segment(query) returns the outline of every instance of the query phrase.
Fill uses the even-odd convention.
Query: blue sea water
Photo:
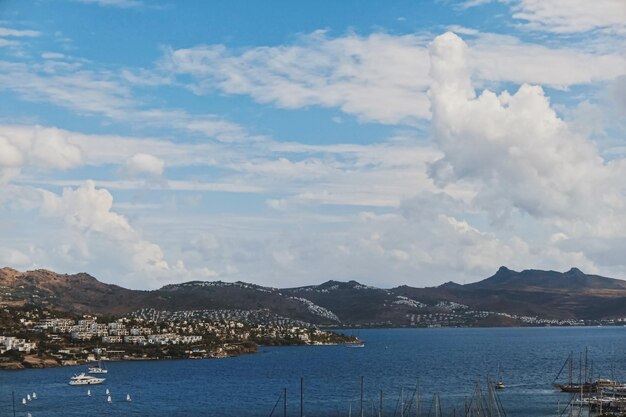
[[[544,417],[557,415],[557,406],[566,404],[570,396],[555,391],[550,385],[571,350],[576,356],[587,347],[595,376],[614,377],[626,382],[626,327],[596,328],[402,329],[357,330],[357,335],[366,342],[366,348],[350,348],[342,346],[292,347],[261,347],[258,354],[223,359],[116,362],[109,363],[106,384],[90,387],[93,396],[87,397],[87,387],[73,387],[66,384],[73,374],[83,371],[86,367],[70,367],[36,370],[0,371],[0,416],[13,416],[11,393],[15,392],[16,416],[51,417],[88,416],[269,416],[283,391],[287,387],[288,416],[300,416],[300,378],[304,378],[304,416],[347,416],[351,403],[353,416],[359,415],[360,381],[363,376],[366,416],[375,415],[382,389],[385,416],[401,415],[397,407],[402,388],[408,401],[419,382],[422,416],[427,416],[435,391],[440,394],[444,415],[450,415],[453,405],[459,410],[467,397],[471,396],[478,381],[497,377],[499,364],[507,388],[498,394],[509,417]],[[39,399],[22,406],[20,399],[35,391]],[[283,405],[280,399],[273,416],[283,416]],[[109,388],[113,402],[107,405],[105,391]],[[132,394],[132,402],[125,402],[126,393]],[[410,415],[417,415],[414,406]]]

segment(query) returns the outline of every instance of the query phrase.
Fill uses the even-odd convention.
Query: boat
[[[503,381],[501,368],[499,364],[498,377],[498,381],[494,384],[494,388],[498,390],[506,389],[504,388],[506,387]]]
[[[89,396],[91,396],[91,392],[89,388],[87,391],[87,396],[91,397]]]
[[[32,398],[33,400],[37,399],[37,396],[35,392],[32,393]]]
[[[107,379],[103,378],[99,378],[88,375],[84,373],[79,374],[74,376],[70,379],[69,384],[74,386],[79,385],[93,385],[102,383]]]
[[[108,403],[112,403],[112,399],[110,395],[108,395],[107,400]]]
[[[126,399],[126,401],[131,402],[132,400],[130,394],[127,394]]]
[[[97,365],[88,368],[88,373],[91,374],[104,374],[108,373],[108,370],[102,366],[102,362],[100,360]]]
[[[346,344],[346,347],[355,348],[364,348],[365,346],[365,344],[363,343],[349,343],[351,344]]]
[[[573,356],[573,352],[570,352],[565,362],[553,382],[554,387],[559,389],[563,392],[572,393],[590,393],[597,392],[597,384],[588,380],[587,365],[587,351],[585,351],[584,369],[583,367],[583,358],[581,353],[579,373],[579,382],[577,383],[573,382],[574,363]],[[555,383],[567,365],[568,371],[568,378],[567,383]],[[583,369],[585,374],[583,376]]]

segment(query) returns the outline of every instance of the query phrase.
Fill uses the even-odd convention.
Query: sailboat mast
[[[589,362],[587,360],[587,348],[585,345],[585,382],[591,382],[587,379],[589,379],[589,376],[587,372],[587,367],[589,364]]]
[[[579,356],[579,384],[583,385],[583,378],[582,380],[583,374],[583,364],[582,351]]]
[[[302,412],[304,411],[303,404],[303,377],[301,377],[300,386],[300,417],[303,417],[304,413]]]
[[[364,417],[363,398],[363,390],[364,378],[365,377],[361,376],[360,391],[360,417]]]
[[[573,352],[570,352],[568,367],[568,385],[571,386],[573,382]]]

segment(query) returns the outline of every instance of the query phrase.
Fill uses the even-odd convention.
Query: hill
[[[86,273],[70,275],[43,270],[21,272],[8,268],[0,268],[0,304],[11,305],[35,304],[65,311],[105,314],[121,314],[144,308],[173,311],[186,310],[266,310],[281,316],[323,325],[403,326],[450,325],[515,325],[525,322],[518,316],[533,316],[545,319],[572,320],[595,320],[626,317],[626,281],[586,274],[575,268],[563,273],[554,271],[526,270],[518,272],[502,267],[493,275],[479,282],[463,285],[450,282],[437,287],[419,288],[404,286],[386,289],[367,286],[354,281],[343,282],[331,280],[318,285],[281,289],[240,282],[235,283],[194,281],[169,285],[153,291],[137,291],[103,283]]]

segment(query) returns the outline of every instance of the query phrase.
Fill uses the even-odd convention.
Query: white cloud
[[[426,89],[428,82],[427,76],[428,58],[423,40],[415,36],[393,36],[382,33],[376,33],[366,37],[351,35],[331,40],[322,30],[301,38],[301,42],[295,45],[274,47],[261,47],[248,50],[240,55],[232,54],[222,45],[204,46],[170,51],[165,66],[177,73],[189,73],[199,78],[194,90],[201,94],[215,87],[232,94],[249,94],[262,103],[274,103],[283,108],[296,108],[311,105],[340,108],[347,113],[354,114],[364,119],[395,123],[408,119],[428,117],[428,104],[425,96],[419,93]]]
[[[163,174],[164,164],[163,160],[152,155],[144,153],[136,153],[126,160],[124,167],[124,172],[130,176],[140,176],[159,177]]]
[[[0,27],[0,37],[37,37],[41,35],[41,33],[37,31],[31,30],[22,30],[3,27]]]
[[[621,0],[595,0],[591,3],[585,0],[553,0],[549,1],[537,0],[519,0],[512,3],[513,18],[524,21],[527,28],[531,29],[557,33],[572,33],[598,30],[626,34],[626,3]]]
[[[510,36],[491,34],[481,34],[473,40],[469,41],[469,48],[467,52],[468,65],[472,68],[478,80],[513,82],[519,84],[528,83],[563,88],[574,85],[589,84],[603,81],[612,80],[626,73],[626,57],[619,53],[604,53],[582,50],[573,46],[550,47],[539,44],[527,43],[522,42],[517,38]]]
[[[391,124],[409,123],[430,117],[429,104],[426,92],[431,82],[428,72],[430,62],[425,38],[415,35],[395,36],[377,32],[366,37],[350,34],[337,38],[330,38],[322,30],[303,37],[296,44],[271,47],[255,47],[236,54],[220,44],[169,51],[165,59],[164,68],[176,74],[191,74],[196,81],[191,87],[197,94],[210,94],[215,88],[230,94],[248,94],[260,103],[272,103],[279,107],[291,109],[315,105],[338,108],[361,119]],[[454,26],[459,32],[472,35],[468,56],[469,63],[479,79],[489,81],[542,84],[560,88],[614,79],[626,71],[626,58],[619,53],[588,50],[572,47],[549,47],[541,44],[525,43],[514,37],[480,32],[476,30]]]
[[[586,0],[552,0],[548,1],[540,0],[465,0],[459,7],[463,9],[480,6],[497,1],[509,5],[512,13],[512,17],[523,22],[521,26],[527,29],[563,34],[569,34],[593,31],[600,31],[619,34],[626,34],[626,4],[621,0],[596,0],[591,4]]]
[[[82,162],[82,153],[79,147],[69,143],[57,129],[40,130],[37,126],[24,130],[0,129],[0,184],[5,183],[18,175],[21,169],[25,166],[48,169],[67,169],[79,166]]]
[[[431,48],[433,85],[431,91],[434,137],[445,156],[432,166],[433,177],[442,185],[461,180],[473,182],[479,188],[473,204],[489,213],[494,221],[510,219],[514,211],[519,211],[557,232],[564,232],[572,236],[591,236],[610,238],[626,235],[626,204],[624,184],[619,180],[624,172],[624,161],[603,162],[594,145],[579,133],[573,132],[565,122],[558,117],[541,88],[525,84],[513,95],[505,91],[498,95],[486,89],[477,96],[469,76],[467,60],[467,45],[453,33],[447,33],[436,38]]]
[[[141,7],[145,4],[140,0],[73,0],[75,1],[87,4],[95,4],[100,6],[122,8],[124,9],[129,8],[136,8]]]
[[[19,250],[11,248],[0,247],[0,265],[10,265],[13,267],[23,267],[29,265],[31,261],[28,255]]]
[[[48,60],[61,59],[65,58],[65,55],[61,53],[53,52],[45,52],[41,54],[41,56],[42,58]]]
[[[82,69],[73,61],[71,65],[59,66],[59,62],[55,60],[55,67],[43,67],[41,73],[38,67],[21,63],[0,62],[0,85],[2,89],[16,91],[26,100],[38,102],[50,102],[65,108],[69,108],[80,114],[102,114],[111,118],[124,118],[129,111],[133,103],[129,89],[115,81],[110,74],[104,72],[96,73],[92,71]],[[45,72],[46,68],[52,72]]]
[[[149,280],[152,274],[162,274],[167,272],[170,268],[164,257],[164,253],[158,245],[141,238],[138,232],[131,226],[126,218],[112,210],[113,202],[113,196],[105,189],[96,189],[94,181],[87,181],[77,189],[65,188],[61,196],[48,192],[42,191],[41,215],[45,218],[56,219],[61,219],[75,238],[63,252],[75,251],[83,261],[88,258],[114,254],[115,262],[127,273],[133,273],[142,272],[144,280]]]
[[[43,63],[29,64],[16,62],[0,61],[0,90],[7,90],[17,92],[23,100],[35,102],[45,102],[69,109],[80,115],[100,115],[118,122],[151,128],[158,127],[202,135],[226,143],[236,142],[259,141],[264,138],[251,135],[240,125],[215,114],[192,114],[184,110],[151,108],[134,96],[133,87],[137,85],[157,85],[168,78],[152,72],[138,71],[145,83],[139,83],[136,76],[130,70],[119,72],[103,69],[89,69],[93,64],[89,61],[59,54],[45,54]]]
[[[19,42],[10,40],[5,40],[7,39],[0,38],[0,47],[11,47],[19,45]]]
[[[23,156],[19,149],[10,141],[7,138],[0,136],[0,167],[20,167],[23,163]]]

